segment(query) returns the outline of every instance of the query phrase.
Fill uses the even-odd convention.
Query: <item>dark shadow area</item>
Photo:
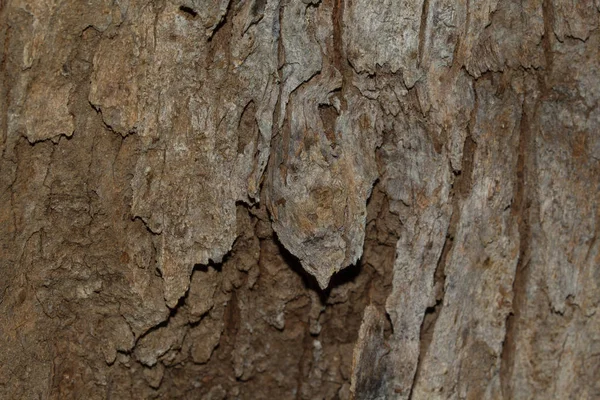
[[[193,9],[190,7],[183,5],[182,4],[179,8],[180,11],[186,15],[192,18],[193,18],[197,17],[198,13]]]
[[[208,272],[209,267],[211,267],[217,271],[217,272],[221,272],[223,267],[223,265],[230,257],[230,253],[232,252],[228,252],[223,258],[222,262],[218,263],[215,263],[215,262],[211,260],[206,264],[195,264],[193,268],[192,274],[197,271],[202,272]]]
[[[303,268],[299,259],[285,248],[278,238],[276,233],[274,231],[273,239],[277,246],[286,264],[297,274],[301,276],[304,286],[318,294],[322,304],[326,304],[333,288],[355,280],[361,272],[363,268],[360,260],[355,264],[353,264],[335,273],[331,278],[328,286],[325,290],[321,289],[315,277],[310,274]]]

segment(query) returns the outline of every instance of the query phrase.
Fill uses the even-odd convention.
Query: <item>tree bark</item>
[[[0,129],[0,399],[115,399],[138,398],[241,399],[600,399],[600,113],[600,2],[553,0],[464,1],[460,0],[89,0],[7,0],[0,2]]]

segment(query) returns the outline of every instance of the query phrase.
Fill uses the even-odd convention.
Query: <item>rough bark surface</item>
[[[0,399],[124,399],[129,398],[246,399],[600,399],[600,1],[596,0],[464,0],[3,0],[0,9]]]

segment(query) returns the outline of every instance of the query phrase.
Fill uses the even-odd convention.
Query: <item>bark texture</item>
[[[88,0],[4,0],[0,8],[0,399],[115,399],[138,398],[227,399],[600,399],[600,0]]]

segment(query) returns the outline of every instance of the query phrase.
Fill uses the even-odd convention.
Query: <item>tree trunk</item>
[[[117,0],[5,0],[0,3],[1,84],[0,91],[0,399],[531,399],[600,399],[600,50],[600,1],[516,0],[474,2],[467,0]]]

